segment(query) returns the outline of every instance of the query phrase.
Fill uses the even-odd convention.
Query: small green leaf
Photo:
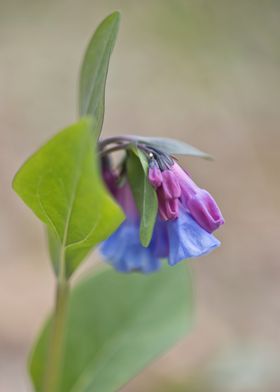
[[[172,138],[156,137],[147,137],[137,136],[137,139],[157,148],[168,154],[173,155],[186,155],[208,159],[213,159],[210,155],[188,144],[178,140]]]
[[[126,166],[128,178],[133,194],[141,218],[140,229],[140,239],[143,246],[147,247],[151,240],[156,219],[158,207],[157,195],[154,189],[149,182],[148,177],[148,164],[147,159],[141,150],[135,148],[129,151]]]
[[[123,214],[121,210],[108,194],[100,178],[98,164],[95,154],[95,142],[93,121],[89,118],[84,119],[60,132],[28,159],[15,176],[13,183],[13,188],[22,199],[47,226],[49,237],[49,243],[50,253],[56,274],[63,268],[67,276],[71,275],[93,246],[102,241],[116,229],[123,219]]]
[[[115,43],[120,21],[120,16],[119,12],[114,12],[105,19],[103,21],[98,27],[91,39],[85,54],[81,69],[80,77],[79,96],[79,107],[80,115],[92,115],[97,121],[97,126],[98,134],[100,134],[103,122],[104,116],[105,87],[110,57],[112,51]]]
[[[110,269],[88,277],[73,289],[70,298],[68,317],[66,324],[66,336],[61,379],[60,392],[115,392],[131,379],[153,360],[171,347],[177,341],[184,336],[191,326],[192,322],[192,288],[190,271],[184,263],[171,268],[167,266],[157,273],[149,275],[135,274],[126,275],[118,273]],[[47,352],[50,329],[49,321],[41,334],[33,351],[30,363],[30,371],[33,383],[37,392],[42,391],[42,383]]]

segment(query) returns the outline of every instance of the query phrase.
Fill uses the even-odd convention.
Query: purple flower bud
[[[117,188],[117,176],[115,172],[111,169],[108,167],[104,167],[106,168],[102,168],[102,176],[105,183],[108,189],[111,193],[111,194],[115,196]]]
[[[138,213],[130,187],[127,181],[125,184],[120,187],[118,185],[118,176],[116,172],[112,169],[110,161],[107,157],[102,159],[102,176],[105,183],[108,189],[122,208],[127,217],[129,221],[134,222],[138,221]]]
[[[206,230],[211,233],[224,223],[224,219],[219,208],[216,203],[212,196],[205,190],[199,188],[183,169],[175,162],[171,169],[174,174],[176,175],[182,191],[181,197],[181,201],[183,205],[200,225],[202,227]]]
[[[127,181],[122,187],[118,188],[117,189],[115,197],[118,202],[122,208],[126,216],[129,221],[134,222],[138,221],[139,219],[138,211],[134,201],[130,186],[129,185]]]
[[[152,165],[154,166],[149,167],[148,178],[151,185],[156,189],[162,184],[162,174],[160,169],[156,165]]]
[[[205,190],[200,189],[196,194],[189,199],[188,206],[190,213],[197,222],[207,231],[211,233],[217,229],[224,223],[224,219],[219,208],[210,193]]]
[[[163,220],[172,220],[178,218],[179,210],[179,198],[181,194],[181,190],[175,174],[170,170],[164,170],[162,173],[162,184],[157,190],[158,201],[159,207],[159,211],[160,215]]]
[[[102,158],[101,163],[101,168],[103,180],[108,189],[113,196],[115,196],[117,188],[117,179],[118,177],[116,173],[113,169],[109,157],[106,156]]]
[[[179,183],[175,174],[170,170],[164,170],[162,173],[162,186],[165,197],[167,199],[179,198],[181,195],[181,189]]]
[[[165,199],[163,195],[162,188],[159,188],[158,192],[159,212],[160,216],[164,221],[177,219],[179,215],[179,200],[177,199]]]

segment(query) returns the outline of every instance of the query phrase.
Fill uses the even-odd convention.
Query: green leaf
[[[104,116],[105,87],[109,63],[111,53],[115,43],[120,21],[120,16],[119,12],[114,12],[105,19],[103,21],[99,26],[91,39],[85,54],[81,69],[80,77],[79,96],[79,107],[80,115],[92,115],[97,121],[98,134],[100,134],[103,122]]]
[[[172,138],[156,137],[146,137],[138,136],[134,138],[136,138],[140,141],[142,141],[161,150],[166,153],[172,155],[186,155],[208,159],[213,159],[210,155],[188,144],[178,140]]]
[[[183,263],[174,267],[165,267],[159,272],[151,275],[133,274],[120,274],[109,268],[93,276],[89,276],[72,290],[66,327],[65,347],[61,379],[60,392],[89,392],[93,391],[112,392],[116,391],[138,373],[154,359],[171,347],[177,341],[185,335],[192,323],[192,296],[191,275],[189,269]],[[42,383],[47,352],[47,348],[50,329],[49,322],[41,334],[33,351],[30,363],[30,371],[36,392],[42,391]]]
[[[62,131],[55,136],[28,159],[15,176],[13,183],[13,188],[22,199],[48,227],[50,253],[56,274],[64,268],[66,276],[70,276],[80,263],[94,246],[103,240],[115,230],[124,218],[121,210],[111,198],[106,190],[100,177],[98,163],[95,154],[95,147],[96,141],[94,135],[95,126],[90,118],[84,118],[77,123]]]
[[[151,240],[158,210],[158,204],[156,192],[149,182],[148,177],[148,164],[147,159],[141,150],[134,148],[129,150],[126,165],[128,178],[141,219],[140,226],[140,240],[143,246],[147,247]]]

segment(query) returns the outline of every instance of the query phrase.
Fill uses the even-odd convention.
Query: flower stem
[[[56,300],[54,313],[52,321],[51,329],[51,334],[49,344],[49,348],[45,370],[43,390],[45,392],[57,392],[59,385],[59,377],[61,373],[62,362],[65,326],[65,322],[67,313],[67,309],[69,294],[69,283],[65,280],[58,280],[56,288]]]

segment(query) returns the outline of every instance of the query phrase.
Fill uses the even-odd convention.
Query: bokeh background
[[[173,0],[133,1],[57,0],[41,1],[0,0],[0,115],[1,119],[0,170],[1,179],[0,236],[1,267],[0,282],[0,392],[32,391],[24,366],[31,344],[53,301],[54,280],[48,261],[46,245],[42,226],[11,190],[11,178],[27,156],[57,131],[76,119],[78,70],[87,42],[98,22],[116,8],[122,12],[121,30],[112,58],[107,85],[106,110],[103,136],[125,133],[171,136],[184,140],[212,154],[215,158],[214,163],[186,157],[180,162],[192,173],[195,180],[209,190],[217,198],[226,219],[226,225],[218,234],[223,246],[207,257],[192,262],[196,294],[197,318],[193,331],[187,338],[126,386],[122,392],[158,391],[235,392],[280,391],[280,300],[280,212],[279,208],[280,196],[279,174],[280,164],[279,104],[280,100],[280,22],[280,3],[276,0]]]

